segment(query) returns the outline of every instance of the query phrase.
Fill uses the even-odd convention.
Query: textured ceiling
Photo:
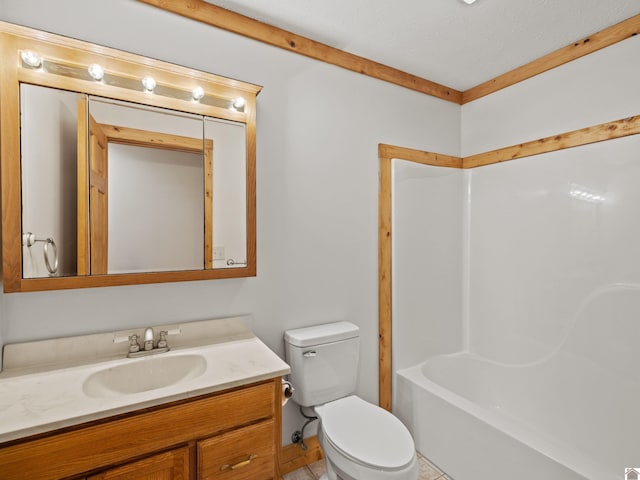
[[[640,0],[480,0],[469,6],[458,0],[207,0],[208,2],[327,44],[459,90],[465,90],[628,18],[640,13]]]

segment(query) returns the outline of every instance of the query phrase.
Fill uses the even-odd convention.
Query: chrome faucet
[[[154,346],[154,333],[153,328],[149,327],[145,329],[144,334],[144,340],[143,347],[144,351],[149,351],[153,350]]]
[[[167,339],[168,335],[177,335],[181,334],[181,328],[163,330],[159,332],[157,341],[156,341],[153,328],[147,327],[145,330],[142,338],[136,333],[126,336],[114,336],[113,343],[129,342],[129,346],[127,356],[130,358],[157,354],[169,351],[170,350]]]
[[[159,338],[156,344],[153,328],[147,327],[144,331],[142,346],[138,341],[138,335],[134,334],[128,337],[129,343],[129,349],[127,355],[130,358],[157,354],[166,352],[170,350],[167,340],[168,331],[164,330],[159,332]],[[179,329],[171,333],[180,333]]]

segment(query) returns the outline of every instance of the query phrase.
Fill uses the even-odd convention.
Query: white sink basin
[[[89,375],[83,384],[83,390],[86,395],[96,398],[104,398],[144,392],[178,384],[201,376],[207,369],[206,359],[200,354],[188,354],[164,356],[160,354],[156,356],[151,356],[133,360],[123,364],[101,370]]]

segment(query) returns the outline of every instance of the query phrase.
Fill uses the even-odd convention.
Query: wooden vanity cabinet
[[[112,468],[100,473],[86,477],[86,480],[190,480],[189,461],[189,447],[183,447],[171,451],[150,456],[140,460],[126,464],[122,466]]]
[[[277,478],[277,446],[281,441],[281,378],[271,380],[142,410],[29,438],[0,445],[0,480],[54,480],[71,479],[94,480],[273,480]]]

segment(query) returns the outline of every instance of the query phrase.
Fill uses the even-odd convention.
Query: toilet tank
[[[353,394],[356,388],[359,353],[359,328],[350,322],[336,322],[286,331],[284,335],[286,358],[291,368],[290,380],[296,390],[292,399],[299,405],[307,407],[319,405]]]

